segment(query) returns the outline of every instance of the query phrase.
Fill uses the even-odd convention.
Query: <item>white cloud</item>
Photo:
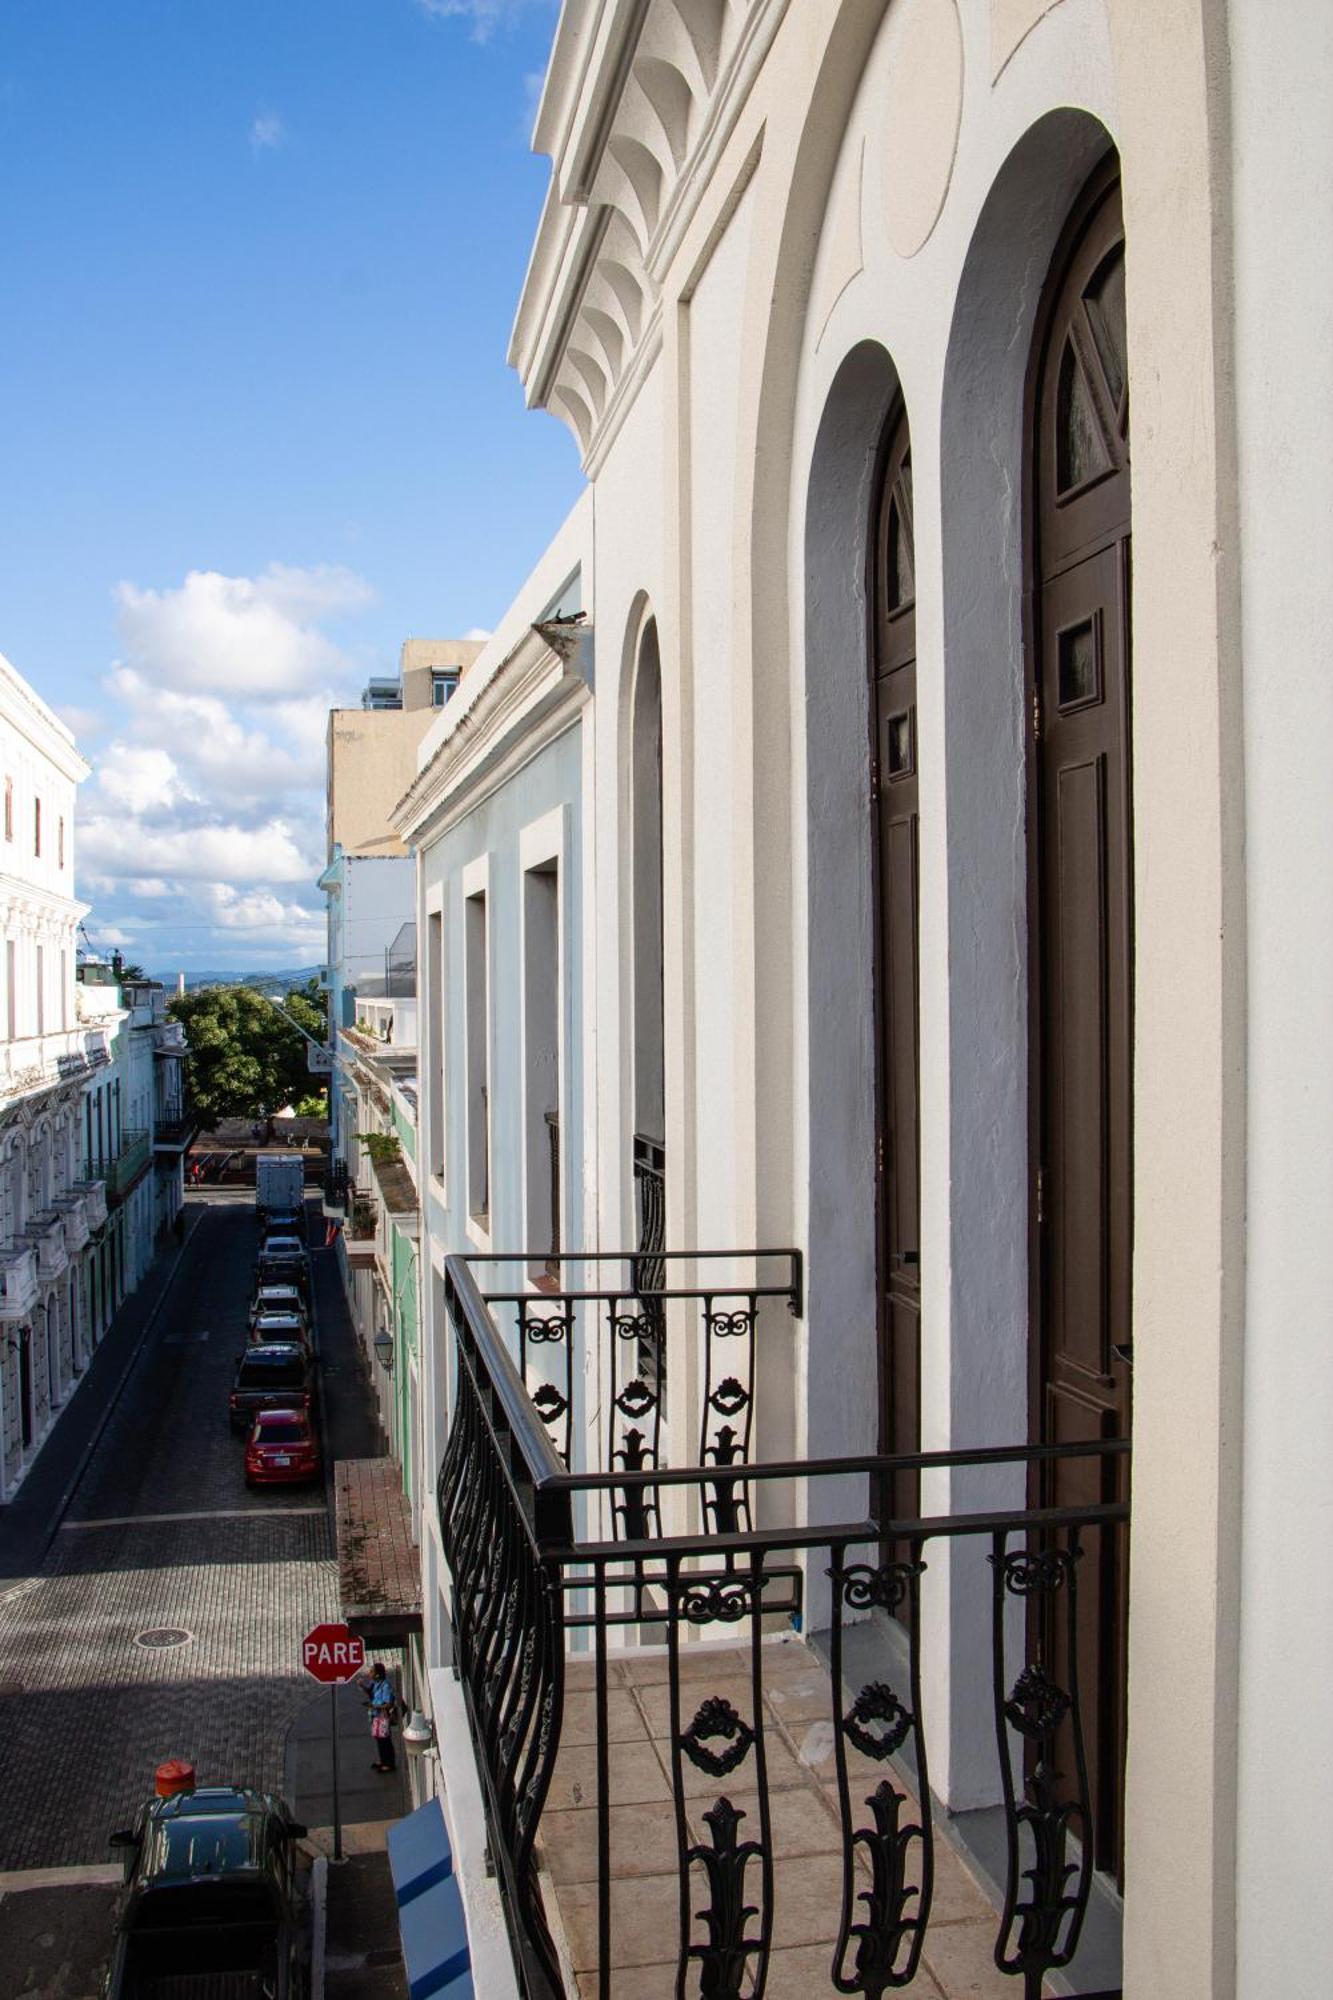
[[[261,112],[254,117],[249,130],[249,143],[254,154],[279,148],[285,143],[287,136],[286,129],[280,116],[272,112]]]
[[[317,933],[316,942],[322,942],[327,933],[324,913],[295,902],[285,901],[268,889],[239,892],[227,884],[214,884],[210,892],[215,921],[223,929],[285,929],[303,934]]]
[[[136,814],[166,810],[190,798],[192,794],[181,778],[173,759],[165,750],[135,746],[119,740],[111,743],[99,759],[96,769],[96,788],[111,803]]]
[[[99,948],[118,948],[123,949],[134,943],[131,935],[124,927],[102,925],[97,928],[96,941]]]
[[[323,681],[347,678],[352,662],[320,627],[330,617],[362,609],[374,599],[369,584],[341,565],[302,570],[274,564],[258,578],[224,576],[214,571],[191,571],[180,588],[157,591],[122,581],[115,591],[121,635],[129,665],[161,688],[264,698],[305,691]]]
[[[492,634],[490,630],[478,627],[468,629],[463,635],[465,641],[485,642],[491,638]]]
[[[374,601],[367,581],[344,567],[272,565],[254,578],[194,570],[177,586],[153,589],[123,582],[116,591],[123,655],[103,680],[113,725],[81,793],[78,837],[79,889],[96,898],[89,926],[96,943],[133,936],[134,953],[152,967],[298,965],[324,956],[326,918],[314,882],[324,863],[325,746],[328,708],[356,701],[365,670],[340,642],[342,625]]]
[[[164,876],[181,881],[209,881],[220,884],[247,884],[310,881],[319,868],[319,855],[301,847],[290,826],[275,820],[255,829],[227,823],[174,828],[146,824],[134,818],[88,817],[80,827],[81,851],[95,871],[114,878]],[[312,829],[317,839],[321,828]]]
[[[464,20],[471,23],[473,40],[486,43],[499,26],[513,23],[533,5],[552,5],[554,0],[416,0],[423,13],[435,18]]]

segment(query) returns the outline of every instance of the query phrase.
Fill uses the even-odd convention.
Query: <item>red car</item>
[[[247,1485],[302,1483],[318,1480],[321,1472],[319,1445],[306,1410],[265,1409],[256,1414],[246,1445],[245,1474]]]

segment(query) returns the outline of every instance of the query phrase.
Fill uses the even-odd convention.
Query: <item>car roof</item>
[[[309,1424],[309,1413],[303,1409],[270,1408],[256,1413],[255,1420],[256,1425],[280,1422]]]
[[[140,1882],[151,1887],[185,1884],[228,1874],[252,1874],[262,1868],[267,1845],[272,1804],[264,1795],[238,1788],[208,1788],[156,1802],[150,1811]]]
[[[281,1325],[292,1324],[303,1327],[305,1323],[302,1315],[292,1311],[269,1310],[260,1312],[256,1317],[256,1324],[264,1323]]]

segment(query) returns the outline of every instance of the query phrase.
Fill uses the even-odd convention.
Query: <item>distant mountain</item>
[[[319,965],[289,970],[266,970],[238,973],[231,969],[199,969],[187,971],[185,975],[187,990],[206,986],[234,985],[251,987],[262,992],[281,994],[301,987],[320,973]],[[174,991],[177,976],[176,971],[152,974]]]

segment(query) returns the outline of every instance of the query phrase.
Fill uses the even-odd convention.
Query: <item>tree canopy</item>
[[[300,989],[288,992],[280,1003],[290,1021],[261,992],[246,986],[205,987],[171,1000],[168,1012],[184,1024],[189,1050],[187,1066],[194,1105],[206,1129],[229,1117],[265,1117],[311,1093],[311,1081],[307,1063],[307,1042],[291,1022],[295,1021],[320,1043],[327,1041],[327,998],[313,979]]]

